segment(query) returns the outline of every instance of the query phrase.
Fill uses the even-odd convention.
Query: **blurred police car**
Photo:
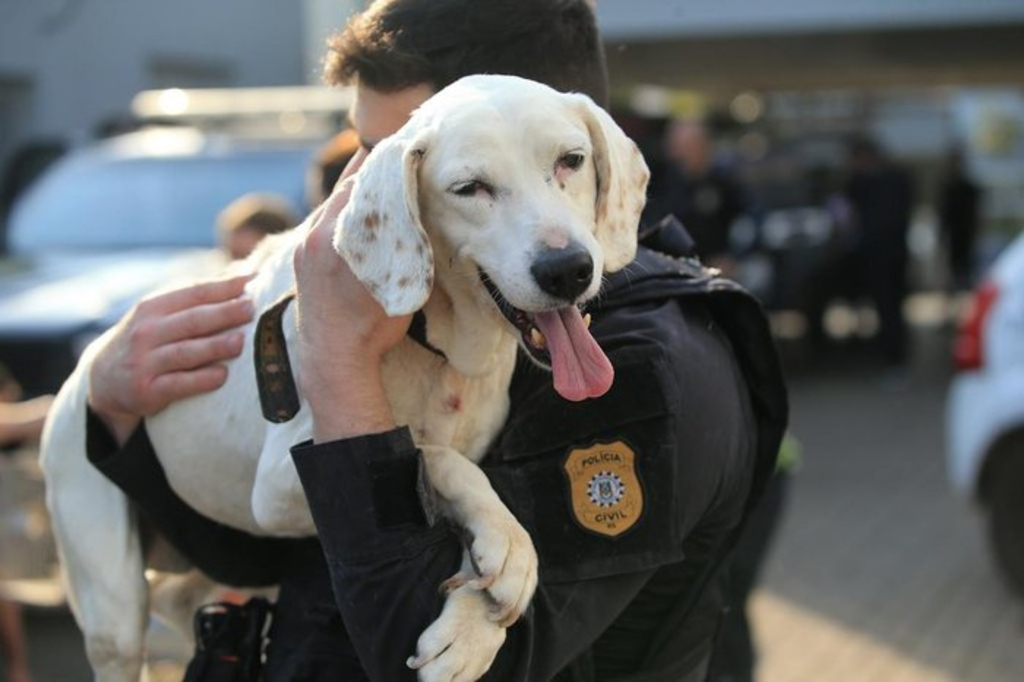
[[[6,364],[30,395],[55,391],[71,371],[85,346],[112,324],[144,294],[160,286],[209,274],[223,266],[224,260],[216,250],[215,216],[231,201],[250,191],[283,195],[300,215],[307,211],[306,176],[316,150],[335,128],[344,112],[344,94],[312,88],[221,91],[156,91],[140,94],[136,103],[153,110],[141,115],[174,121],[174,125],[151,126],[74,151],[55,163],[16,203],[7,227],[9,256],[0,261],[0,363]]]
[[[961,323],[954,347],[954,357],[958,371],[952,383],[947,402],[947,453],[950,478],[957,491],[979,503],[988,520],[990,540],[998,563],[1013,588],[1024,594],[1024,235],[1020,235],[1001,255],[974,294],[969,313]]]

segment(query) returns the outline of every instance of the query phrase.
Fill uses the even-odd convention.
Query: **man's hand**
[[[381,379],[381,362],[383,355],[400,341],[407,332],[412,317],[389,318],[334,249],[332,242],[336,223],[349,198],[352,183],[343,180],[315,217],[309,232],[297,248],[294,262],[298,295],[296,299],[299,324],[301,390],[310,404],[314,422],[314,439],[318,442],[389,430],[395,426]],[[356,158],[345,173],[350,178],[362,159]]]
[[[118,324],[108,342],[94,358],[90,373],[89,405],[106,423],[119,443],[124,443],[143,417],[158,413],[174,401],[216,389],[226,381],[227,370],[223,363],[241,353],[245,333],[237,327],[252,320],[254,315],[253,303],[244,294],[244,288],[252,274],[224,280],[199,284],[147,298],[138,304]]]

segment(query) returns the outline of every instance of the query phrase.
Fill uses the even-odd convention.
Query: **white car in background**
[[[223,269],[224,259],[216,250],[215,222],[219,211],[243,194],[254,192],[278,195],[301,217],[308,211],[308,176],[314,157],[324,142],[341,129],[352,98],[351,90],[313,86],[143,91],[131,103],[138,130],[78,147],[53,164],[18,200],[7,224],[8,255],[0,259],[0,362],[9,368],[29,396],[55,392],[74,367],[82,348],[123,315],[142,295],[170,283],[191,280]]]
[[[216,250],[216,216],[229,202],[250,191],[282,196],[299,216],[306,212],[306,175],[319,141],[254,139],[173,127],[150,128],[113,138],[76,150],[53,164],[16,204],[8,228],[9,255],[0,260],[0,362],[9,368],[29,396],[55,392],[73,368],[83,347],[121,317],[142,295],[169,283],[190,280],[222,270],[225,262]]]
[[[960,324],[954,348],[954,357],[958,371],[952,382],[947,405],[947,452],[950,478],[957,491],[979,503],[987,518],[991,544],[998,564],[1013,589],[1024,595],[1024,237],[1022,233],[1005,249],[975,292],[969,313]]]

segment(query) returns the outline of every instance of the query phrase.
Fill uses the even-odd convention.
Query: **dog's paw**
[[[449,594],[441,614],[422,634],[417,643],[417,654],[407,660],[407,666],[417,670],[420,682],[471,682],[483,676],[490,667],[506,636],[506,630],[492,619],[492,606],[484,593],[466,584],[453,589]]]
[[[527,608],[537,586],[538,574],[538,560],[531,538],[510,513],[488,515],[471,525],[472,540],[468,551],[474,568],[479,576],[467,581],[468,586],[485,591],[493,601],[490,616],[492,620],[502,627],[507,627],[517,621]]]

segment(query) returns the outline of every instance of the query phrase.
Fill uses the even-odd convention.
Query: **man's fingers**
[[[325,223],[332,225],[335,223],[347,204],[350,198],[353,186],[353,182],[346,180],[342,180],[328,199],[323,203],[323,211],[314,224],[319,225]]]
[[[352,179],[341,179],[333,192],[318,208],[310,220],[311,228],[310,232],[321,233],[329,233],[333,239],[334,228],[341,213],[348,203],[353,185]]]
[[[229,300],[192,307],[169,314],[152,325],[152,344],[157,347],[183,340],[205,338],[246,324],[254,318],[254,306],[249,298],[234,298]]]
[[[151,392],[162,409],[173,402],[214,390],[223,385],[229,373],[224,365],[209,365],[195,370],[164,374],[155,378],[151,387]]]
[[[254,276],[253,272],[221,280],[200,283],[183,288],[156,295],[143,302],[148,312],[157,315],[166,315],[199,306],[222,303],[240,297],[244,292],[245,286]]]
[[[321,206],[319,215],[314,218],[311,228],[293,254],[293,264],[296,274],[298,287],[300,292],[308,288],[309,278],[303,276],[309,269],[318,275],[343,265],[344,261],[338,255],[333,247],[334,227],[341,212],[347,204],[351,188],[351,182],[338,188]],[[314,276],[312,280],[323,286],[332,286],[329,281],[319,276]]]
[[[149,360],[153,374],[157,375],[195,369],[223,362],[238,356],[241,352],[245,337],[243,331],[231,331],[215,335],[201,338],[191,338],[158,347],[151,354]]]

